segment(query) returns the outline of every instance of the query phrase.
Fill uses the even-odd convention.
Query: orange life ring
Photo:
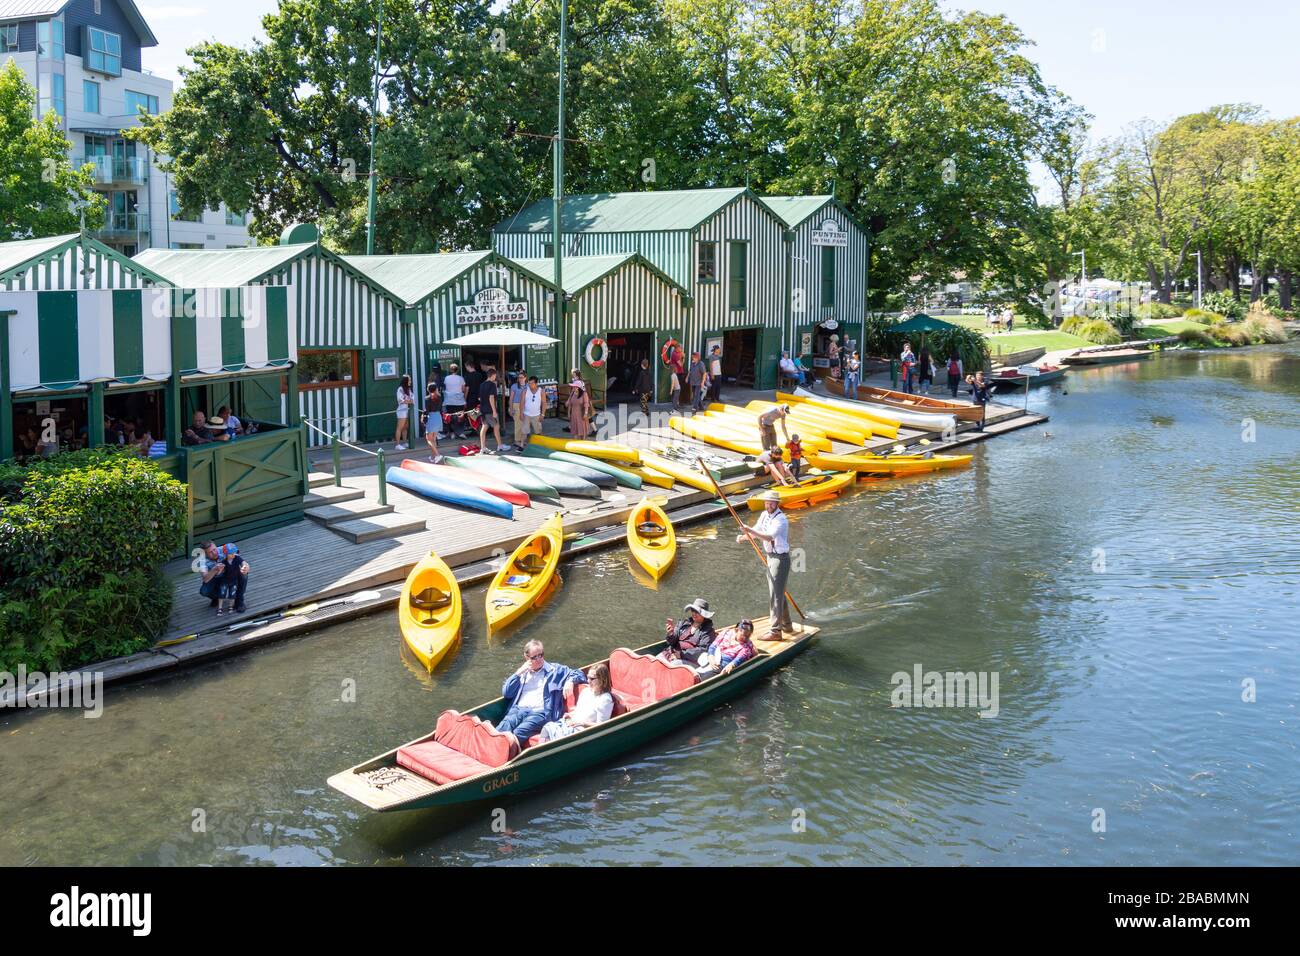
[[[680,344],[674,339],[669,338],[664,344],[661,350],[661,360],[666,367],[672,364],[671,353],[673,349],[680,349]]]
[[[585,357],[587,364],[593,368],[599,369],[605,364],[608,351],[605,340],[599,337],[593,337],[587,344],[585,351]],[[593,351],[596,347],[600,347],[602,357],[598,359],[593,358]]]

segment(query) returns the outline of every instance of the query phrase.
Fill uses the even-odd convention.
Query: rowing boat
[[[619,467],[603,460],[568,452],[552,450],[539,445],[526,444],[523,449],[524,457],[581,465],[593,470],[602,472],[613,477],[618,484],[637,490],[641,489],[644,480],[641,476],[625,468]]]
[[[1068,373],[1068,367],[1045,364],[1037,366],[1037,374],[1024,374],[1017,368],[1005,368],[993,370],[988,379],[990,384],[996,391],[1015,391],[1025,387],[1027,382],[1030,387],[1036,387],[1060,380]]]
[[[398,605],[399,625],[406,645],[430,673],[458,640],[461,632],[462,600],[460,588],[450,568],[436,553],[430,552],[412,569],[403,586]]]
[[[524,539],[496,574],[488,586],[485,600],[489,635],[516,620],[562,583],[557,571],[563,542],[562,517],[556,512],[537,530]]]
[[[755,619],[755,656],[731,673],[697,681],[691,668],[681,664],[667,665],[652,658],[667,645],[662,641],[634,650],[617,648],[606,661],[611,673],[616,705],[612,719],[566,737],[518,750],[516,743],[486,726],[483,721],[499,722],[509,705],[500,697],[463,713],[445,711],[434,731],[328,778],[329,785],[376,812],[421,809],[510,797],[595,766],[618,755],[653,741],[757,686],[808,647],[819,628],[795,624],[781,642],[758,639],[768,630],[766,619]]]
[[[640,458],[638,450],[629,446],[615,443],[577,439],[565,439],[533,434],[529,439],[529,443],[560,451],[567,451],[613,462],[625,462],[636,465]]]
[[[873,455],[828,455],[808,454],[809,463],[820,469],[849,471],[869,475],[899,475],[923,473],[958,468],[969,464],[973,455],[952,455],[936,454],[928,456],[920,455],[879,456]]]
[[[513,518],[513,507],[511,503],[470,484],[460,481],[450,480],[441,475],[424,474],[399,467],[390,466],[385,473],[385,482],[439,502],[473,509],[506,518]]]
[[[1062,357],[1061,362],[1067,365],[1086,365],[1090,366],[1116,364],[1150,359],[1153,354],[1150,350],[1127,349],[1117,349],[1108,351],[1080,352]]]
[[[419,461],[415,459],[404,459],[400,465],[404,469],[443,477],[449,480],[471,485],[520,507],[529,507],[531,503],[528,494],[504,482],[468,469],[461,469]]]
[[[648,499],[644,498],[628,515],[626,527],[629,546],[636,561],[657,580],[665,573],[674,561],[676,553],[676,541],[675,532],[671,521],[661,507]]]
[[[775,485],[764,491],[774,491],[781,497],[781,508],[797,508],[814,505],[835,498],[854,483],[856,476],[854,472],[848,471],[804,477],[796,486]],[[751,511],[760,511],[765,508],[758,493],[748,498],[748,505]]]
[[[853,399],[817,396],[799,387],[794,394],[777,393],[777,400],[789,403],[801,403],[835,410],[876,423],[884,422],[895,426],[940,432],[954,428],[956,420],[953,415],[907,411],[882,405],[869,404]]]
[[[868,385],[858,385],[856,399],[880,405],[906,410],[953,415],[959,419],[969,421],[981,421],[983,412],[981,406],[945,400]],[[827,379],[828,389],[843,394],[843,385],[830,386],[832,379]]]
[[[611,475],[599,470],[568,462],[507,454],[500,457],[526,468],[535,470],[541,477],[546,478],[554,472],[575,477],[601,488],[615,488],[618,484],[617,480]]]

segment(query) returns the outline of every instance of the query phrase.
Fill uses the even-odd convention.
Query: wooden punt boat
[[[431,672],[460,638],[463,606],[460,588],[451,569],[436,553],[431,552],[414,567],[404,583],[398,606],[399,626],[406,644],[425,669]]]
[[[895,408],[939,414],[950,414],[962,420],[976,422],[981,421],[983,412],[981,406],[907,393],[875,386],[858,385],[856,399]],[[839,385],[839,393],[842,394],[843,388]]]
[[[897,428],[903,427],[940,432],[955,427],[956,419],[952,414],[912,411],[885,405],[871,404],[855,399],[817,396],[799,387],[794,394],[777,393],[777,400],[793,404],[798,403],[808,404],[820,408],[829,408],[863,418],[870,422],[890,424]]]
[[[781,507],[785,509],[812,506],[838,496],[854,483],[856,476],[854,472],[848,471],[804,477],[796,486],[775,485],[763,491],[775,491],[781,498]],[[748,499],[748,508],[753,511],[763,511],[764,503],[758,499],[760,495],[756,494]]]
[[[399,754],[440,740],[437,730],[328,778],[328,785],[377,812],[421,809],[509,797],[593,767],[620,754],[643,745],[745,693],[808,647],[819,628],[797,624],[777,642],[758,638],[768,632],[767,619],[754,618],[756,656],[729,674],[694,682],[679,673],[680,665],[655,665],[645,660],[666,647],[663,641],[631,651],[620,647],[606,660],[613,672],[615,696],[620,699],[612,719],[567,737],[532,746],[489,763],[470,758],[459,762],[465,775],[440,783],[399,763]],[[478,720],[500,721],[509,703],[500,697],[460,714],[449,710],[438,721],[448,726],[442,738],[458,743],[466,729],[486,738],[494,733],[482,727],[467,726]],[[625,690],[620,682],[640,678]],[[679,671],[660,678],[663,668]],[[672,691],[674,680],[686,685]],[[644,674],[655,670],[648,683]]]
[[[672,522],[660,506],[644,498],[629,514],[626,525],[627,538],[631,551],[637,562],[657,580],[665,573],[674,561],[677,547],[675,533]]]
[[[850,471],[863,475],[898,475],[917,474],[963,467],[971,462],[973,455],[950,455],[936,454],[928,457],[921,455],[880,456],[874,455],[825,455],[809,454],[808,459],[809,463],[821,469]]]
[[[1150,359],[1153,353],[1149,350],[1129,349],[1117,349],[1112,351],[1083,352],[1065,356],[1061,358],[1062,363],[1069,365],[1084,365],[1089,366],[1117,364]]]
[[[556,512],[537,530],[524,539],[496,574],[488,586],[485,599],[489,635],[519,618],[562,583],[557,571],[563,543],[562,517]]]
[[[1027,380],[1030,387],[1038,387],[1062,379],[1068,372],[1068,367],[1053,365],[1040,365],[1038,374],[1025,376],[1016,368],[995,369],[987,379],[995,391],[1016,391],[1025,387]]]

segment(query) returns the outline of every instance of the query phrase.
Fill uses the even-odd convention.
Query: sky
[[[1007,15],[1033,43],[1024,52],[1039,65],[1045,81],[1063,91],[1093,114],[1094,137],[1109,139],[1142,118],[1163,121],[1219,103],[1248,102],[1260,105],[1274,118],[1300,115],[1300,59],[1294,47],[1300,34],[1300,0],[1249,0],[1238,5],[1217,0],[943,0],[947,10],[975,9]],[[179,67],[188,62],[185,49],[207,38],[243,47],[262,35],[260,18],[276,8],[275,0],[136,0],[159,40],[159,47],[145,51],[145,68],[179,83]]]

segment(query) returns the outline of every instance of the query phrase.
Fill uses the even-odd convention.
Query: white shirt
[[[543,393],[540,387],[535,391],[526,388],[523,397],[523,405],[524,415],[528,417],[536,417],[541,415]]]
[[[597,695],[592,691],[588,690],[585,694],[581,692],[574,707],[567,716],[568,722],[588,725],[600,723],[609,719],[612,713],[613,705],[612,695],[608,693]]]
[[[464,378],[457,373],[453,373],[446,376],[443,383],[444,387],[444,403],[451,405],[465,405],[464,389],[466,384]]]
[[[521,679],[521,692],[518,699],[518,706],[522,709],[536,710],[540,711],[544,709],[544,696],[545,674],[544,667],[535,671],[530,668]]]
[[[788,519],[780,509],[770,513],[765,508],[754,527],[758,532],[775,536],[773,541],[763,541],[764,549],[770,554],[784,554],[789,552],[788,535]]]
[[[718,355],[710,359],[710,374],[715,377],[719,377],[721,374],[721,359]]]
[[[796,370],[792,359],[785,357],[781,359],[779,364],[781,369],[785,371],[794,371]]]

